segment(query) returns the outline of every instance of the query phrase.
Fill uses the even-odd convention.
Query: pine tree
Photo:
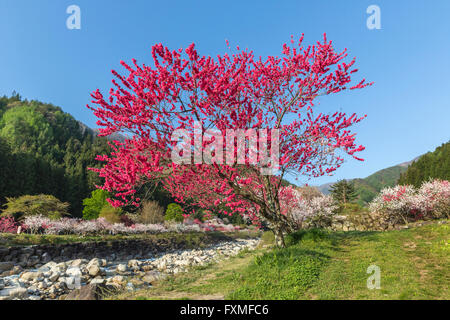
[[[419,187],[424,182],[430,179],[435,179],[450,180],[450,142],[448,142],[435,149],[435,151],[427,153],[411,164],[407,170],[400,177],[398,184],[407,185],[407,184]]]
[[[339,180],[338,182],[332,185],[330,191],[332,196],[335,200],[337,202],[341,204],[345,204],[350,203],[357,198],[357,193],[355,189],[354,183],[346,180]]]

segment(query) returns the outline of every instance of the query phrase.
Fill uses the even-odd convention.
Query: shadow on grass
[[[369,240],[369,241],[373,240],[377,241],[381,235],[385,233],[382,231],[332,231],[320,229],[312,229],[305,231],[300,231],[301,235],[297,235],[293,236],[300,240],[304,239],[323,240],[328,239],[334,243],[346,240]]]

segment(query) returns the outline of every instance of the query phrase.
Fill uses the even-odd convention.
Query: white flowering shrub
[[[431,218],[450,218],[450,181],[435,179],[422,184],[417,193],[418,205],[424,215]]]
[[[214,218],[209,219],[202,224],[201,225],[204,231],[214,231],[229,232],[233,232],[237,230],[241,230],[239,226],[235,226],[231,224],[226,224],[223,219],[221,219],[217,217],[212,217]]]
[[[167,230],[163,225],[157,224],[137,224],[130,226],[129,229],[133,229],[135,233],[160,233],[167,232]]]
[[[99,218],[95,220],[85,220],[68,218],[64,218],[57,220],[51,220],[41,215],[32,216],[26,217],[23,223],[24,228],[30,233],[37,234],[67,235],[68,234],[89,235],[112,234],[110,235],[123,234],[141,234],[145,233],[152,234],[167,232],[175,232],[184,233],[193,232],[220,231],[231,232],[240,228],[225,224],[219,219],[213,220],[206,223],[202,223],[198,221],[186,221],[186,223],[171,223],[166,225],[158,224],[147,224],[137,223],[127,226],[123,223],[109,223],[105,218]]]
[[[63,234],[72,234],[79,224],[79,220],[75,219],[66,218],[62,218],[62,219],[54,221],[51,221],[46,223],[45,232],[47,234],[54,234],[58,235]],[[27,219],[25,223],[27,223]]]
[[[23,222],[23,225],[28,232],[33,233],[40,233],[45,231],[51,223],[50,219],[41,215],[35,215],[31,216],[26,216]]]
[[[168,227],[169,231],[181,233],[194,232],[201,232],[205,231],[200,225],[196,224],[173,223],[172,223],[168,225]]]
[[[332,224],[333,218],[337,211],[337,208],[332,197],[328,195],[319,195],[309,199],[302,197],[301,192],[295,190],[289,202],[286,206],[290,208],[287,211],[287,215],[297,224],[298,228],[324,228],[328,227]]]
[[[40,215],[27,217],[23,224],[27,231],[31,233],[39,233],[59,235],[70,234],[88,235],[105,234],[128,234],[151,233],[160,233],[170,231],[162,225],[156,224],[139,224],[139,223],[128,226],[122,223],[116,223],[112,224],[108,222],[103,218],[99,218],[95,220],[87,220],[64,218],[57,220],[51,220]]]
[[[99,222],[99,219],[95,220],[82,220],[74,226],[73,233],[83,235],[92,235],[105,233],[106,229],[106,223],[102,219],[101,217]]]
[[[377,197],[375,197],[369,205],[369,209],[373,212],[384,213],[388,222],[392,224],[407,223],[411,220],[416,220],[420,218],[420,213],[418,207],[418,200],[416,197],[416,191],[414,187],[409,185],[399,186],[385,188],[381,190]]]

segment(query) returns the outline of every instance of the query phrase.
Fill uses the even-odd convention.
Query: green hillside
[[[400,177],[399,184],[410,184],[417,187],[421,185],[422,182],[432,178],[437,178],[445,180],[450,180],[450,141],[443,144],[432,152],[430,152],[424,155],[419,159],[411,164],[408,168]]]
[[[399,178],[401,174],[407,170],[407,166],[398,165],[396,166],[390,167],[379,171],[363,179],[354,179],[355,187],[358,193],[358,202],[363,205],[371,201],[381,189],[387,187],[396,185]]]
[[[446,180],[450,180],[450,140],[434,150],[411,161],[407,162],[378,171],[371,175],[365,178],[353,179],[356,188],[358,193],[358,203],[364,205],[371,201],[380,190],[386,187],[393,186],[399,184],[410,184],[419,187],[425,181],[432,178],[437,178]],[[333,183],[328,183],[318,187],[321,192],[325,194],[329,194],[329,190]]]
[[[4,205],[6,197],[15,197],[27,194],[51,194],[63,201],[70,203],[70,212],[77,217],[81,215],[82,199],[88,196],[96,184],[101,183],[96,173],[90,172],[87,168],[99,165],[95,159],[95,155],[107,153],[109,149],[106,139],[97,137],[94,132],[54,105],[40,102],[23,100],[18,94],[14,94],[10,97],[0,97],[0,205]]]
[[[360,205],[364,205],[371,201],[381,189],[388,186],[392,186],[396,185],[401,173],[406,172],[409,162],[398,165],[394,166],[378,171],[371,175],[365,178],[361,178],[349,180],[354,182],[358,195],[357,201]],[[331,192],[329,190],[333,183],[328,183],[318,187],[321,192],[325,194],[329,194]]]

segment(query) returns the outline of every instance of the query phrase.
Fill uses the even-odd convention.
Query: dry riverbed
[[[100,288],[105,291],[116,292],[122,290],[132,291],[142,288],[150,287],[153,282],[169,275],[187,271],[191,267],[200,266],[215,262],[225,258],[235,256],[244,249],[252,250],[257,247],[259,239],[235,239],[230,241],[223,241],[205,248],[188,250],[178,250],[145,257],[145,259],[136,259],[120,261],[108,261],[104,259],[95,258],[90,260],[82,259],[69,260],[58,263],[51,261],[35,269],[24,269],[20,273],[0,278],[0,300],[10,300],[19,299],[38,300],[61,299],[65,298],[78,299],[83,295],[83,288],[89,288],[89,290],[96,290]],[[14,266],[3,263],[0,268],[14,268]],[[88,296],[93,297],[92,291]]]

